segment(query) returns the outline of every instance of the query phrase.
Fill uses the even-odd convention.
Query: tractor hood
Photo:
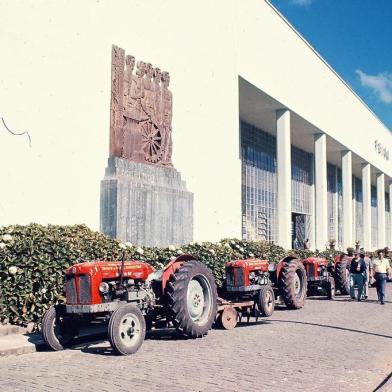
[[[106,261],[96,261],[92,262],[85,262],[73,265],[65,271],[66,275],[70,275],[75,274],[79,275],[86,274],[91,276],[100,275],[102,279],[109,279],[119,277],[121,270],[121,261],[110,262]],[[149,264],[144,262],[131,260],[133,261],[125,261],[124,266],[124,277],[135,279],[146,280],[149,274],[155,271],[155,268]]]

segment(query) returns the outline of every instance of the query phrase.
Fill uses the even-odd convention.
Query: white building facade
[[[366,249],[374,249],[392,245],[390,208],[392,191],[391,179],[392,169],[389,153],[392,137],[390,132],[351,89],[315,51],[270,4],[255,1],[248,9],[240,8],[239,75],[239,111],[241,134],[242,190],[242,237],[252,239],[265,239],[276,242],[286,248],[301,246],[308,238],[312,247],[322,249],[332,240],[336,241],[337,247],[343,249],[358,242]],[[252,48],[261,48],[260,53]]]
[[[221,81],[211,77],[209,91],[215,99],[208,117],[216,119],[207,129],[211,143],[200,145],[210,177],[202,180],[209,192],[205,192],[203,186],[193,187],[191,175],[190,187],[195,193],[195,239],[207,239],[234,236],[252,240],[261,239],[277,243],[286,248],[302,245],[308,238],[312,248],[324,249],[334,239],[337,249],[344,249],[357,243],[368,250],[392,245],[391,218],[390,209],[392,193],[392,168],[389,153],[392,147],[392,134],[357,95],[269,2],[261,0],[251,0],[246,2],[232,2],[235,24],[233,30],[224,38],[234,43],[225,54],[219,53],[221,60],[215,55],[207,62],[220,68],[220,61],[225,63]],[[195,176],[201,176],[204,170],[200,170]],[[226,94],[221,101],[220,94]]]

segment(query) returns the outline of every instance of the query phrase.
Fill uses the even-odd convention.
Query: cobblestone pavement
[[[231,331],[213,330],[206,338],[194,340],[179,340],[169,336],[146,340],[140,351],[136,355],[128,357],[114,357],[106,341],[61,352],[45,352],[0,358],[0,391],[52,391],[56,390],[69,391],[159,391],[372,391],[387,378],[392,369],[392,299],[383,307],[375,302],[375,289],[370,289],[370,302],[350,302],[346,296],[330,301],[320,298],[308,300],[304,309],[297,311],[276,310],[272,317],[257,324],[244,324]],[[388,298],[392,298],[392,284],[387,284]],[[392,390],[390,381],[382,390]]]

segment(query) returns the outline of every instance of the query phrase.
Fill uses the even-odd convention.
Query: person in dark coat
[[[366,269],[366,265],[364,259],[359,257],[359,253],[356,251],[352,260],[350,264],[350,295],[352,299],[355,299],[355,286],[358,288],[357,301],[361,301],[362,295],[365,279]]]

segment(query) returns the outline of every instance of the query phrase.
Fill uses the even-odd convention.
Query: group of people
[[[385,303],[385,288],[388,272],[389,274],[391,268],[389,260],[387,257],[388,250],[380,250],[376,251],[377,257],[372,258],[372,254],[367,254],[362,247],[359,251],[348,250],[348,256],[353,257],[350,263],[347,264],[350,274],[350,295],[353,300],[355,300],[355,287],[357,287],[357,300],[360,301],[368,298],[368,292],[369,286],[372,280],[375,280],[379,304],[384,305]]]

